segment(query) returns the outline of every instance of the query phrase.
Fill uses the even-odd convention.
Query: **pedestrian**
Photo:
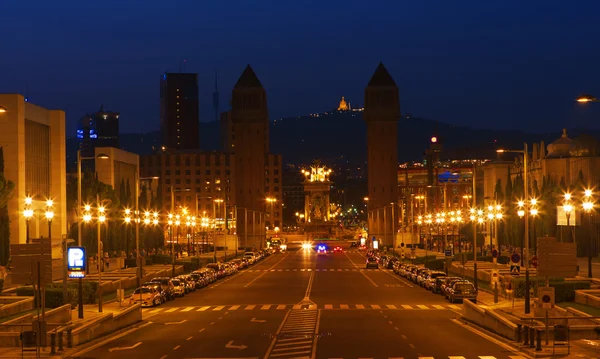
[[[513,296],[512,283],[510,277],[507,282],[506,287],[507,299],[510,300],[511,300]]]

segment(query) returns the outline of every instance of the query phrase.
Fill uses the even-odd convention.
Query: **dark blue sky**
[[[109,0],[99,1],[63,0],[58,1],[30,0],[3,3],[0,31],[4,36],[0,47],[0,93],[28,92],[31,101],[47,107],[64,109],[67,113],[69,135],[73,135],[77,120],[85,113],[96,110],[102,102],[109,109],[121,111],[121,132],[143,132],[159,128],[159,77],[165,70],[178,71],[180,59],[187,59],[187,71],[200,73],[201,121],[213,120],[212,100],[213,70],[218,68],[222,110],[228,106],[231,89],[247,63],[251,63],[267,90],[271,119],[329,110],[344,96],[352,103],[363,104],[363,90],[379,61],[383,61],[400,87],[402,112],[458,125],[559,133],[562,127],[599,127],[600,104],[580,107],[573,100],[579,93],[593,93],[600,97],[600,49],[598,45],[600,0],[579,0],[575,3],[557,0],[461,1],[434,0],[430,1],[366,1],[362,0],[328,1],[235,0],[221,1],[180,0],[174,1]]]

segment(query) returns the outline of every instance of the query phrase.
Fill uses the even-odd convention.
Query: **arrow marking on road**
[[[110,352],[116,351],[127,350],[133,349],[137,347],[143,343],[141,342],[139,342],[129,347],[120,347],[110,348],[109,351]]]
[[[179,322],[171,322],[163,323],[166,325],[171,325],[182,324],[186,322],[187,322],[187,320],[183,320]]]
[[[230,340],[225,346],[225,348],[236,349],[240,350],[245,349],[248,347],[244,345],[233,345],[233,340]]]
[[[264,323],[267,321],[265,320],[257,320],[256,318],[252,318],[251,321],[252,322],[260,323]]]

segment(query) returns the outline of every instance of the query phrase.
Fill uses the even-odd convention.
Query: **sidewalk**
[[[84,319],[78,319],[78,308],[73,309],[71,315],[71,325],[82,325],[83,323],[91,321],[97,318],[110,313],[117,313],[128,308],[128,306],[120,306],[116,300],[103,304],[101,314],[98,310],[98,304],[84,305]],[[60,352],[58,351],[52,356],[50,352],[50,344],[48,341],[48,347],[44,348],[41,348],[40,356],[46,358],[62,358],[81,350],[81,347],[67,348],[66,338],[65,337],[64,350]],[[0,347],[0,358],[21,358],[22,354],[22,351],[20,347]],[[35,358],[36,353],[34,351],[23,353],[23,358]]]

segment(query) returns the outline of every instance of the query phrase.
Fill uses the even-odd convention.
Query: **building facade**
[[[197,74],[189,73],[166,73],[162,75],[160,83],[160,119],[163,145],[172,150],[194,150],[199,149],[199,105],[198,82]]]
[[[67,232],[66,203],[66,142],[65,113],[60,110],[49,110],[26,101],[24,97],[18,94],[0,94],[0,106],[4,109],[0,114],[0,145],[3,149],[4,157],[4,176],[15,184],[13,195],[8,202],[8,208],[10,224],[10,244],[26,243],[28,226],[30,239],[43,237],[47,238],[50,230],[53,242],[61,243],[62,238]],[[32,203],[28,206],[33,212],[33,216],[27,221],[23,214],[26,205],[25,198],[32,198]],[[50,229],[45,215],[48,200],[52,200],[52,209],[53,214]]]
[[[368,204],[369,212],[382,209],[384,216],[388,220],[376,220],[379,216],[375,217],[371,214],[368,226],[370,235],[381,238],[384,245],[393,245],[393,239],[394,225],[397,221],[397,211],[392,210],[398,201],[397,169],[398,165],[398,121],[400,117],[400,108],[398,87],[384,66],[380,63],[365,90],[365,104],[363,117],[367,125]]]

